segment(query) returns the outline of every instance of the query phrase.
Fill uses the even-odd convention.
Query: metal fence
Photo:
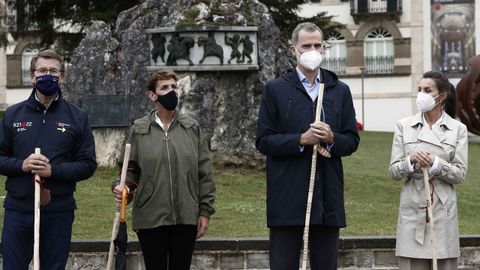
[[[365,73],[368,74],[386,74],[393,73],[394,69],[394,56],[382,56],[368,57],[368,56],[364,58],[365,64]]]
[[[346,58],[344,57],[333,57],[331,58],[324,58],[322,65],[323,68],[330,70],[336,73],[337,74],[345,74],[346,72]]]
[[[401,12],[402,10],[402,0],[373,1],[371,0],[350,0],[351,12],[352,14],[375,13],[380,13]]]

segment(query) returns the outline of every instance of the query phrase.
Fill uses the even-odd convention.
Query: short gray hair
[[[32,73],[35,71],[36,67],[37,60],[40,58],[48,59],[52,59],[57,60],[60,64],[61,67],[60,67],[62,74],[65,69],[65,65],[63,60],[61,56],[56,52],[55,51],[50,49],[46,49],[37,53],[31,60],[30,67],[30,72]]]
[[[292,45],[296,44],[298,42],[299,34],[300,31],[303,30],[310,32],[312,32],[319,31],[323,40],[323,32],[318,26],[313,23],[309,22],[304,22],[299,24],[295,27],[295,28],[292,33],[291,42]]]

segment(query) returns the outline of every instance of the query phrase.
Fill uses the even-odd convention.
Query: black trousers
[[[137,231],[137,234],[142,251],[146,268],[148,270],[186,270],[190,269],[191,262],[197,231],[196,225],[173,225],[171,226],[162,226],[151,229],[142,229]]]
[[[270,229],[270,250],[269,257],[271,270],[298,270],[300,265],[300,255],[303,243],[303,226],[272,226]],[[339,238],[339,228],[319,225],[310,225],[309,237],[310,265],[312,270],[337,270],[337,258]]]

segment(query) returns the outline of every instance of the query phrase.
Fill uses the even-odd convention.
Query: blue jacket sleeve
[[[1,121],[0,130],[0,174],[7,176],[12,176],[24,173],[22,170],[23,161],[22,159],[11,157],[12,153],[11,144],[12,146],[11,138],[11,134],[9,133],[5,118],[4,116]]]
[[[60,181],[75,182],[87,179],[93,175],[97,167],[95,151],[95,146],[93,134],[88,123],[88,119],[85,114],[85,118],[83,122],[83,134],[81,134],[77,140],[74,151],[72,154],[72,158],[70,162],[65,162],[57,164],[52,164],[52,174],[51,179],[55,181]]]
[[[263,155],[278,156],[284,156],[301,155],[300,147],[299,145],[301,133],[280,133],[278,129],[279,121],[280,121],[277,106],[279,106],[275,99],[275,90],[271,85],[271,83],[267,83],[263,92],[260,107],[257,124],[256,139],[256,147]]]

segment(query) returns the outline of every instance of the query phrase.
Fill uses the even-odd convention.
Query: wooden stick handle
[[[106,270],[111,270],[113,265],[113,259],[114,245],[113,241],[114,241],[118,232],[118,227],[120,219],[120,216],[121,204],[117,203],[114,220],[113,222],[111,238],[108,257]],[[120,182],[119,186],[123,190],[125,184],[128,166],[131,146],[128,142],[125,147],[125,151],[124,156],[122,167]]]
[[[427,204],[427,213],[429,221],[426,225],[429,227],[430,235],[431,239],[432,253],[432,262],[433,270],[437,270],[438,269],[437,264],[437,254],[436,235],[434,225],[434,219],[432,209],[432,205],[431,192],[429,178],[427,168],[423,167],[422,166],[422,170],[424,181],[424,187]]]
[[[37,174],[35,174],[34,179],[35,190],[34,199],[34,255],[33,266],[34,270],[39,270],[40,268],[39,244],[40,242],[40,204],[41,182],[41,177]],[[40,148],[35,148],[35,154],[41,154],[41,152]]]
[[[314,145],[312,155],[312,160],[310,177],[308,194],[306,211],[305,224],[303,236],[303,243],[302,266],[302,270],[306,270],[308,257],[308,247],[309,229],[311,213],[312,203],[314,188],[316,171],[317,155],[317,145]],[[323,99],[324,88],[324,84],[322,82],[319,86],[319,90],[315,115],[315,122],[319,122],[320,120],[321,111]]]

